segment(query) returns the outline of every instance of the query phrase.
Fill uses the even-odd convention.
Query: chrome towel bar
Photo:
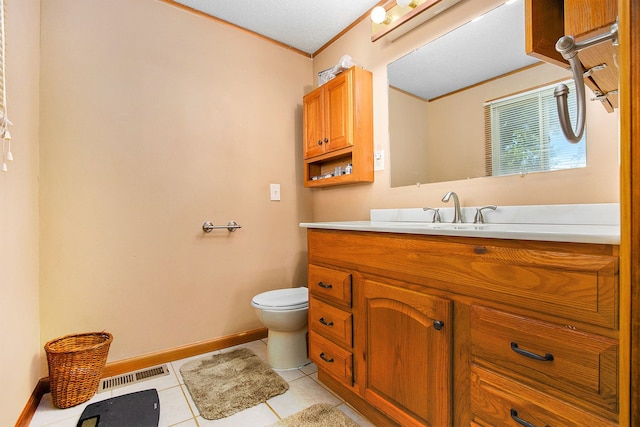
[[[569,63],[574,76],[577,102],[577,118],[576,131],[574,132],[569,118],[567,98],[569,91],[566,85],[562,84],[558,85],[553,93],[556,99],[558,114],[560,122],[564,135],[571,143],[575,143],[579,142],[583,135],[585,123],[585,100],[584,77],[585,72],[577,56],[578,52],[595,45],[611,40],[614,46],[618,46],[618,27],[617,22],[610,26],[610,32],[576,43],[573,36],[563,36],[556,43],[555,48]]]
[[[229,221],[227,225],[225,226],[217,226],[213,224],[213,223],[209,221],[205,221],[202,226],[202,228],[203,232],[208,233],[216,229],[224,229],[226,228],[229,232],[233,232],[240,228],[242,228],[242,226],[238,224],[234,221]]]

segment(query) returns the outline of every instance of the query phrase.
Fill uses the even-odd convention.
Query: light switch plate
[[[376,150],[374,153],[374,171],[380,171],[384,170],[384,150]]]
[[[281,184],[270,184],[270,200],[273,201],[281,201],[280,185]]]

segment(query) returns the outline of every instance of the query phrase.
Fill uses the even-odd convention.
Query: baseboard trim
[[[132,358],[109,363],[105,367],[102,377],[110,377],[189,357],[261,339],[266,338],[268,333],[267,328],[260,328],[209,340]],[[17,421],[14,427],[28,427],[35,413],[43,395],[50,391],[49,378],[45,377],[39,380],[30,398]]]

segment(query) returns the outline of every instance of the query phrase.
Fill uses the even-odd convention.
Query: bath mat
[[[299,412],[281,420],[269,427],[359,427],[356,423],[334,406],[329,404],[315,404]]]
[[[209,358],[200,359],[187,363],[179,368],[187,388],[202,417],[209,420],[214,420],[226,417],[264,402],[274,396],[284,393],[289,387],[288,383],[248,349],[240,349],[229,352],[214,355]]]

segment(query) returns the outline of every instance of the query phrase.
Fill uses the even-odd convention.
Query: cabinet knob
[[[328,138],[324,138],[324,142],[325,144],[329,142]]]
[[[322,145],[322,140],[318,140],[317,144],[320,145]]]
[[[488,249],[486,247],[482,246],[476,246],[474,249],[474,253],[477,254],[481,255],[487,253],[488,251]]]
[[[437,330],[441,330],[444,326],[444,322],[442,321],[437,320],[433,322],[433,327]]]

